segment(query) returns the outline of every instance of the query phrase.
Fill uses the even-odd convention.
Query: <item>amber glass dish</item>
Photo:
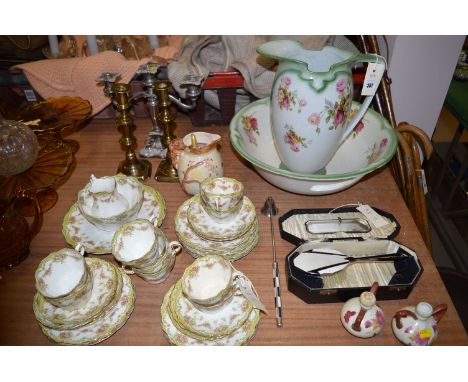
[[[72,148],[67,144],[61,140],[46,140],[40,139],[39,142],[40,147],[38,156],[32,167],[25,171],[19,174],[7,177],[0,177],[0,199],[5,200],[10,200],[20,190],[28,190],[36,192],[42,212],[44,212],[51,208],[57,201],[57,195],[53,187],[59,184],[61,180],[66,179],[73,168],[74,158]],[[30,203],[17,203],[17,209],[25,216],[31,216],[35,213]]]

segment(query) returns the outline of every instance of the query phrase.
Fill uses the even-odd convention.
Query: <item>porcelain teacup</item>
[[[122,225],[115,233],[112,240],[112,253],[117,260],[122,263],[131,266],[144,265],[153,259],[160,257],[165,249],[166,239],[162,231],[156,225],[145,219],[137,219]]]
[[[66,309],[75,309],[80,307],[89,299],[93,284],[92,275],[87,266],[83,256],[84,250],[78,246],[76,250],[65,248],[50,254],[41,261],[35,273],[36,284],[36,288],[39,293],[43,295],[45,299],[53,305],[59,307]]]
[[[201,200],[204,208],[209,215],[216,221],[221,223],[226,222],[233,218],[241,208],[244,194],[244,187],[242,183],[236,179],[224,177],[220,177],[218,178],[209,178],[203,181],[200,187]]]
[[[169,275],[175,264],[176,256],[182,249],[182,245],[176,241],[172,241],[167,243],[166,249],[162,256],[156,260],[153,264],[143,267],[133,267],[131,271],[146,281],[150,283],[155,284],[163,282]]]
[[[175,261],[175,256],[181,249],[181,245],[177,242],[168,242],[166,237],[162,231],[157,227],[157,220],[153,223],[145,219],[137,219],[123,225],[114,235],[112,242],[112,253],[117,260],[121,263],[126,273],[135,274],[149,281],[155,281],[161,279],[169,273],[173,266]]]
[[[234,280],[238,273],[233,268],[230,262],[219,255],[206,255],[196,259],[185,271],[181,279],[182,292],[199,310],[214,310],[219,308],[227,302],[233,297],[235,289]]]

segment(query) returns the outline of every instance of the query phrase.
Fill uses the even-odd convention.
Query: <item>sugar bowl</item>
[[[105,231],[114,232],[123,224],[135,218],[143,203],[143,187],[137,178],[120,175],[97,178],[91,174],[91,180],[78,194],[78,200],[77,204],[80,211],[86,219],[98,228]]]

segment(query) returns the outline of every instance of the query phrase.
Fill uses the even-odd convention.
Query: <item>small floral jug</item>
[[[384,324],[384,317],[382,309],[376,304],[376,295],[378,287],[378,283],[374,282],[369,292],[364,292],[358,297],[352,298],[345,303],[341,311],[341,321],[346,330],[353,335],[362,338],[370,338],[380,333]]]
[[[183,190],[187,193],[193,195],[200,193],[200,185],[206,178],[213,178],[222,177],[224,173],[221,155],[217,147],[221,140],[220,135],[201,132],[195,132],[187,135],[182,139],[176,139],[171,142],[171,158],[174,165],[178,172],[179,181]]]
[[[420,302],[416,307],[412,306],[406,307],[396,313],[392,320],[392,329],[397,339],[405,345],[429,345],[437,338],[438,332],[438,328],[437,324],[443,317],[447,310],[447,304],[441,304],[433,308],[428,302]]]

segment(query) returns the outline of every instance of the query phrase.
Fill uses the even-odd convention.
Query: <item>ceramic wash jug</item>
[[[213,178],[222,177],[224,173],[222,159],[217,147],[221,139],[220,135],[201,132],[195,132],[187,135],[182,139],[178,138],[171,142],[171,158],[174,165],[178,172],[179,181],[183,190],[187,193],[193,195],[200,193],[200,185],[206,178]]]
[[[438,323],[443,317],[447,310],[447,304],[441,304],[433,308],[428,302],[421,302],[415,306],[406,307],[396,313],[392,320],[392,329],[397,339],[405,345],[429,345],[438,337]]]
[[[271,126],[276,148],[284,165],[292,171],[305,174],[322,173],[325,166],[333,156],[339,146],[353,130],[368,108],[374,96],[367,96],[358,111],[353,115],[351,114],[352,92],[352,66],[360,62],[368,62],[371,68],[380,68],[385,61],[381,56],[359,54],[328,46],[319,51],[311,51],[304,49],[301,43],[288,40],[278,40],[262,44],[256,51],[260,54],[280,61],[273,84],[270,99]],[[377,88],[380,83],[374,83],[372,87]]]

